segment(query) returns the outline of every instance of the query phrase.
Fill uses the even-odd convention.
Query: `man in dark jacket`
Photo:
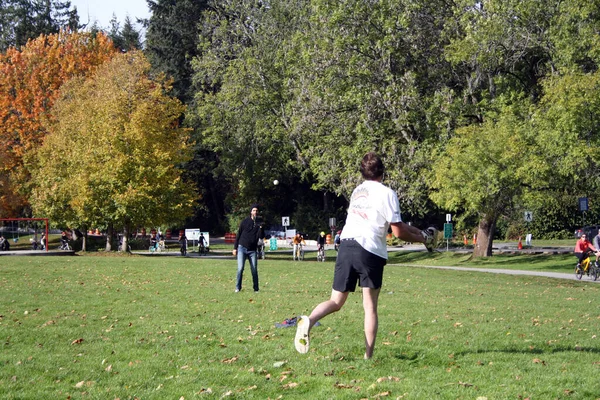
[[[251,208],[251,214],[241,222],[234,244],[233,255],[237,257],[238,266],[237,273],[237,279],[235,292],[239,292],[242,288],[242,282],[245,260],[248,259],[250,266],[252,275],[254,291],[259,292],[259,284],[257,264],[257,247],[258,239],[264,239],[264,233],[263,226],[257,221],[258,205],[254,204]]]

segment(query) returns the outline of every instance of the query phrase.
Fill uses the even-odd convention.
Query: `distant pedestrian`
[[[237,275],[235,293],[242,290],[243,273],[246,259],[249,261],[253,282],[253,287],[255,292],[259,292],[259,285],[257,247],[258,240],[264,238],[264,229],[258,220],[258,205],[251,205],[251,211],[250,216],[244,219],[241,223],[236,236],[234,244],[233,255],[237,257]]]

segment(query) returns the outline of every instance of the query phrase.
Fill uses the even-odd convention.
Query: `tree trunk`
[[[492,251],[493,237],[495,232],[496,216],[484,215],[480,221],[478,229],[477,238],[477,242],[475,246],[474,245],[473,257],[488,257],[492,256]]]
[[[127,251],[128,239],[130,230],[129,229],[128,224],[125,224],[123,234],[123,238],[121,246],[122,246],[119,250],[123,251]]]
[[[113,235],[113,228],[112,224],[109,224],[107,228],[106,244],[105,251],[110,252],[112,248],[111,244],[111,240]]]

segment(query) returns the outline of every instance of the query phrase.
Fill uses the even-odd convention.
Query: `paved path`
[[[454,270],[473,272],[479,272],[501,274],[537,276],[552,278],[572,280],[577,280],[574,273],[558,273],[554,272],[532,271],[519,270],[501,269],[477,268],[443,266],[429,266],[410,264],[388,264],[391,265],[395,265],[408,267],[437,269]],[[580,280],[595,283],[600,283],[600,279],[596,281],[591,280],[589,277],[585,276]]]

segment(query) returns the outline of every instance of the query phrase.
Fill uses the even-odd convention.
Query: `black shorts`
[[[340,292],[355,292],[357,281],[361,287],[366,287],[374,289],[379,289],[382,285],[383,271],[387,260],[365,250],[359,243],[354,240],[343,240],[340,245],[339,252],[336,260],[333,284],[333,289]]]

